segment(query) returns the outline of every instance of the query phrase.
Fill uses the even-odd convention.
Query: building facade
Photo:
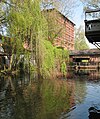
[[[55,39],[53,41],[53,45],[57,47],[60,47],[64,49],[70,50],[74,50],[74,28],[75,24],[61,13],[58,11],[54,9],[50,9],[43,12],[45,12],[45,17],[46,15],[49,24],[48,26],[49,28],[54,25],[56,27],[53,29],[51,28],[49,32],[49,33],[51,32],[53,33],[49,35],[49,40]],[[53,34],[53,37],[50,36]]]
[[[59,47],[60,46],[64,48],[64,49],[73,50],[74,50],[74,24],[67,18],[62,15],[61,15],[59,19],[58,17],[58,21],[60,25],[61,23],[63,27],[61,36],[59,36],[55,39],[54,44]]]

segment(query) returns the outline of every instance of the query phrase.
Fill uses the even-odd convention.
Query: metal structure
[[[97,10],[92,9],[94,10],[87,10],[85,13],[85,35],[89,42],[93,44],[99,49],[100,49],[100,9],[95,9]]]

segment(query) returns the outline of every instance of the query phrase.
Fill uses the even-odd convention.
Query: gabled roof
[[[61,13],[61,15],[64,19],[69,21],[71,24],[75,26],[75,23],[74,23],[67,17],[60,11],[53,7],[51,8],[43,9],[44,12],[45,10],[48,11],[56,10],[60,15]]]
[[[95,55],[100,55],[100,50],[98,49],[91,49],[87,50],[83,50],[77,51],[79,50],[71,51],[70,56],[85,56],[90,55],[88,56]]]

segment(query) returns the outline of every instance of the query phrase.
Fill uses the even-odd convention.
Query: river
[[[96,107],[96,106],[100,107],[100,72],[98,71],[92,70],[90,71],[69,71],[68,74],[67,78],[63,78],[54,80],[55,79],[49,80],[45,79],[47,80],[39,79],[41,80],[36,80],[33,75],[30,76],[23,74],[16,76],[0,76],[0,119],[89,119],[89,114],[88,109],[93,106]]]

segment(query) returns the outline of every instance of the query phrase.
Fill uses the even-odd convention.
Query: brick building
[[[50,30],[49,33],[52,32],[53,36],[53,39],[51,35],[51,33],[49,36],[49,40],[55,39],[53,41],[54,46],[60,47],[66,49],[70,50],[74,50],[74,28],[75,24],[66,17],[60,12],[54,9],[48,9],[50,10],[46,10],[44,11],[46,18],[47,16],[48,23],[51,23],[47,26],[50,28],[51,28],[51,32]],[[52,28],[53,24],[55,27],[56,28],[52,30],[51,26]]]

